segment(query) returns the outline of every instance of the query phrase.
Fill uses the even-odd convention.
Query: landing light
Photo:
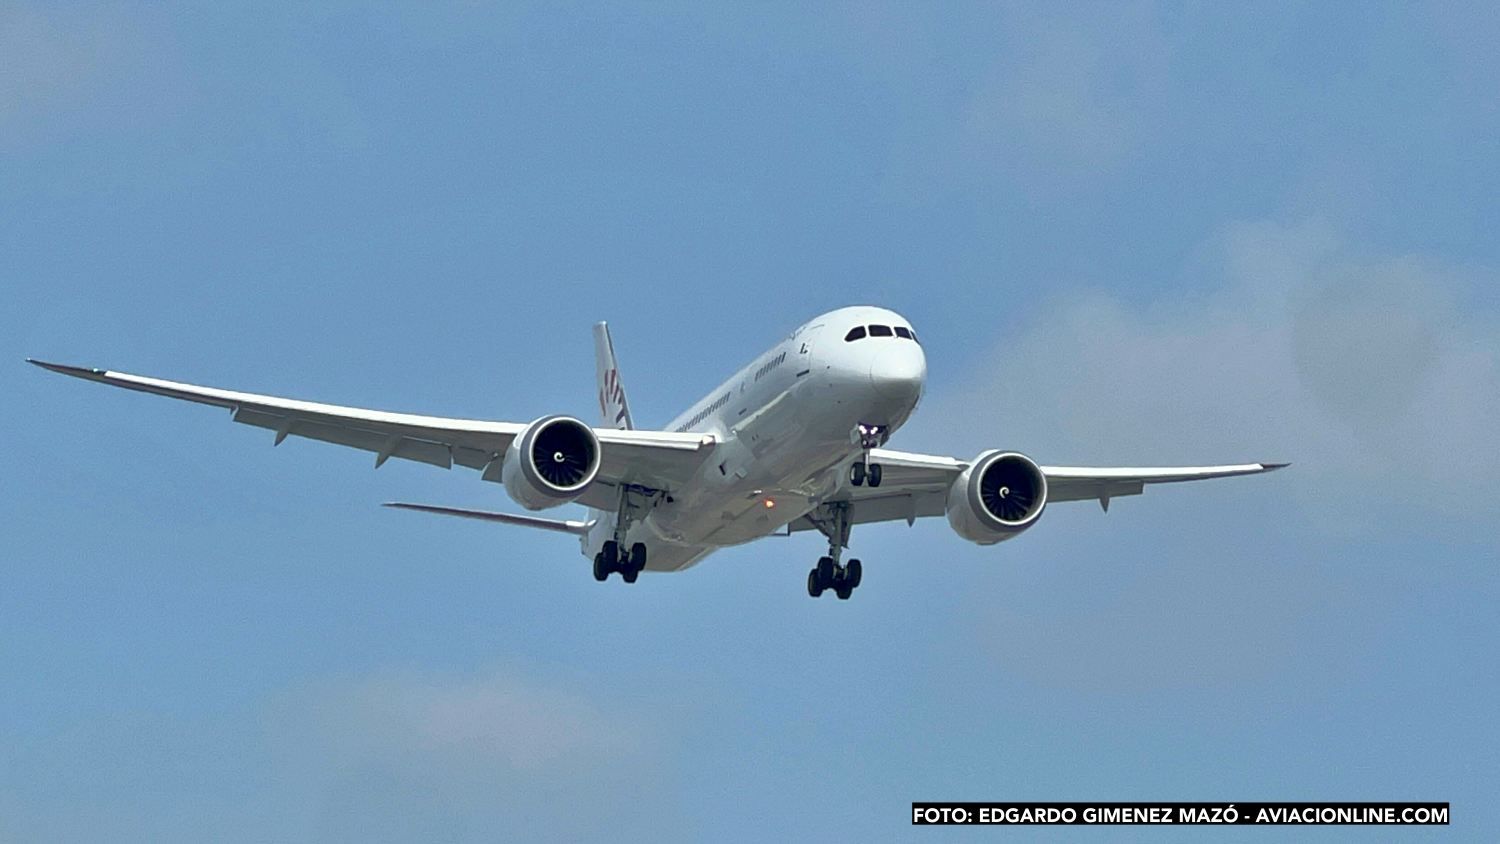
[[[764,500],[764,507],[767,509],[773,509],[776,505],[774,500],[768,498]]]

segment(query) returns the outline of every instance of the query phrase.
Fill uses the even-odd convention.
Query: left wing
[[[31,363],[54,372],[119,387],[229,409],[234,421],[275,431],[275,446],[291,435],[374,452],[377,469],[392,457],[448,468],[457,465],[479,470],[485,480],[500,481],[500,463],[513,438],[526,428],[526,424],[406,414],[326,404],[193,385],[125,373],[57,364],[28,359]],[[627,483],[670,492],[689,480],[716,441],[711,435],[593,428],[601,444],[601,465],[596,485],[579,500],[590,505],[595,495],[611,508],[618,499],[612,488]]]
[[[879,449],[873,449],[869,459],[884,468],[880,487],[850,487],[841,499],[851,502],[851,522],[856,524],[896,520],[912,522],[918,518],[944,515],[948,490],[954,480],[969,466],[969,462],[948,457]],[[1106,511],[1111,498],[1141,494],[1147,484],[1171,483],[1263,473],[1285,467],[1287,463],[1249,463],[1198,467],[1118,467],[1112,468],[1041,466],[1048,485],[1047,503],[1087,500],[1097,500]],[[792,531],[816,529],[811,520],[803,516],[790,525]]]

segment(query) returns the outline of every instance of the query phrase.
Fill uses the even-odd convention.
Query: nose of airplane
[[[871,360],[869,376],[872,386],[883,398],[915,402],[920,396],[924,385],[926,372],[925,357],[921,348],[916,342],[896,341],[883,343],[885,347]]]

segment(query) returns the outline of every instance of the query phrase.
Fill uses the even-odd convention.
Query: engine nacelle
[[[993,544],[1013,537],[1034,524],[1041,514],[1047,501],[1047,484],[1045,475],[1034,461],[1020,453],[995,450],[981,453],[953,483],[948,493],[946,515],[955,532],[965,539],[980,544]]]
[[[512,499],[529,510],[542,510],[573,501],[581,495],[594,480],[600,467],[601,450],[599,441],[591,427],[572,417],[558,415],[543,417],[529,424],[511,443],[503,460],[501,475],[504,486]]]

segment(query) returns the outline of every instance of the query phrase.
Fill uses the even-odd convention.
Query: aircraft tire
[[[599,582],[603,582],[607,580],[610,571],[604,566],[604,556],[602,552],[596,554],[594,558],[593,571],[594,578]]]
[[[858,587],[862,580],[862,562],[858,559],[851,559],[846,567],[845,577],[845,581],[848,585],[848,589],[852,590]]]
[[[823,589],[818,577],[818,570],[815,568],[809,571],[807,583],[807,590],[810,597],[817,598],[821,596]]]
[[[831,557],[826,556],[819,559],[815,571],[820,590],[833,587],[837,569]]]

